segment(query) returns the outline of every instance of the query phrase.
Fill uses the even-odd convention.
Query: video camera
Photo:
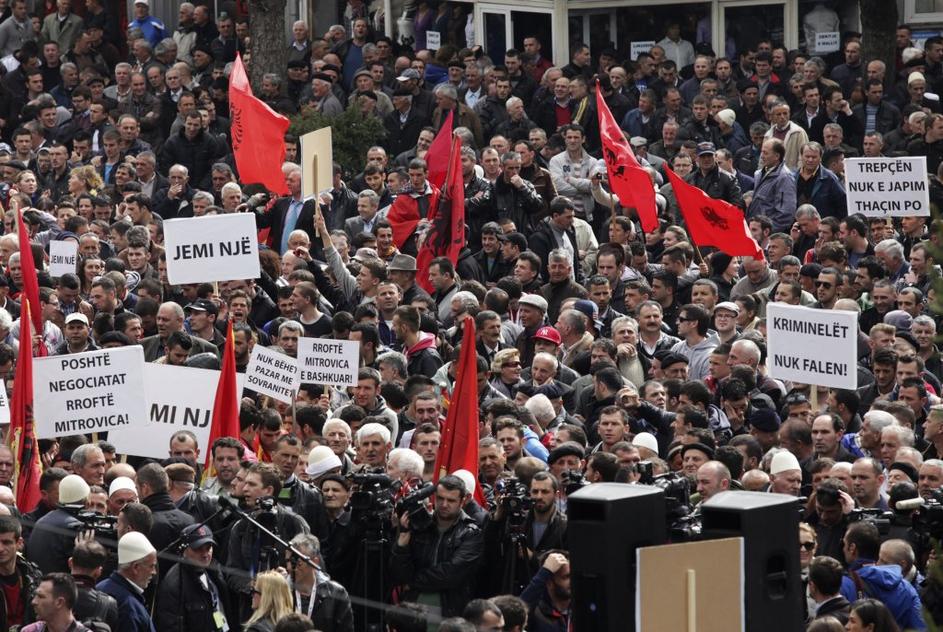
[[[81,511],[76,514],[76,518],[82,523],[82,531],[92,531],[95,536],[100,536],[106,539],[117,540],[117,516],[112,516],[100,514],[92,511]]]
[[[353,518],[373,528],[378,529],[388,524],[394,512],[394,496],[399,487],[400,483],[381,473],[357,473],[352,476],[352,481],[358,488],[351,494],[349,504]]]
[[[435,484],[427,483],[410,492],[395,504],[395,513],[399,517],[405,514],[409,516],[409,528],[413,531],[421,531],[433,526],[433,514],[428,507],[427,499],[435,493]]]
[[[943,539],[943,490],[933,490],[929,498],[920,497],[896,502],[896,510],[901,511],[915,510],[911,517],[912,531],[926,541],[930,539]]]
[[[585,478],[583,473],[578,470],[568,470],[563,470],[561,477],[561,482],[566,496],[570,495],[590,484]]]
[[[501,495],[501,502],[508,521],[508,525],[513,528],[522,528],[526,521],[527,514],[533,504],[527,486],[516,477],[511,477],[504,479],[499,479],[495,486],[496,492]]]
[[[877,508],[856,508],[851,510],[846,516],[849,523],[861,521],[866,521],[875,525],[881,535],[887,535],[890,531],[891,526],[896,515],[891,511],[887,511]]]
[[[672,542],[685,542],[699,539],[702,527],[700,513],[695,513],[691,503],[691,481],[683,473],[675,472],[658,475],[654,475],[653,464],[649,461],[642,461],[635,465],[639,476],[638,484],[656,486],[664,492],[666,504],[666,520],[670,538]]]

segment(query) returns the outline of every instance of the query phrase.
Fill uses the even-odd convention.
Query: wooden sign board
[[[315,198],[322,191],[331,189],[333,185],[333,166],[332,131],[330,127],[326,127],[301,136],[300,161],[302,169],[302,195],[304,199]]]
[[[636,552],[637,559],[636,598],[636,629],[648,632],[732,632],[745,630],[744,575],[743,537],[639,548]]]

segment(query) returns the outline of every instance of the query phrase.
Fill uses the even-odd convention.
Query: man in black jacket
[[[197,630],[211,631],[224,629],[220,623],[225,621],[232,630],[239,620],[238,613],[234,608],[223,575],[213,559],[213,553],[216,543],[209,528],[204,525],[190,525],[183,530],[186,546],[181,553],[183,560],[173,566],[161,581],[159,586],[155,611],[155,627],[164,632],[191,632]]]
[[[407,358],[407,368],[409,375],[423,375],[432,378],[444,362],[436,349],[436,339],[434,335],[420,332],[420,313],[416,307],[409,305],[403,305],[394,311],[393,324],[393,332],[403,344],[403,350]]]
[[[53,572],[68,572],[68,560],[72,553],[76,536],[81,529],[81,523],[76,516],[84,508],[90,492],[90,487],[81,476],[71,474],[62,479],[59,485],[58,507],[44,516],[34,526],[27,546],[30,560],[35,563],[43,574]]]
[[[430,597],[439,603],[443,617],[458,616],[472,596],[473,581],[482,558],[483,538],[477,523],[461,510],[468,498],[464,483],[460,478],[451,475],[441,478],[435,491],[435,508],[432,524],[425,529],[413,531],[410,527],[408,514],[403,514],[399,522],[399,530],[390,563],[390,574],[394,584],[408,587],[405,593],[407,599],[414,600],[420,595]]]
[[[11,516],[0,516],[0,582],[4,587],[4,598],[0,600],[0,630],[15,629],[33,620],[34,616],[31,602],[42,576],[38,567],[18,554],[18,550],[22,545],[22,528],[19,520]],[[17,592],[16,604],[11,603],[11,594],[7,591]]]
[[[720,171],[715,160],[715,145],[710,142],[702,142],[697,145],[697,158],[698,168],[690,173],[686,178],[687,182],[699,188],[712,198],[723,200],[733,205],[744,208],[743,200],[739,184],[736,178]]]
[[[317,570],[300,561],[291,568],[291,582],[295,603],[296,612],[307,613],[311,618],[316,629],[325,632],[354,632],[354,622],[350,600],[346,589],[336,581],[332,581],[326,573]],[[290,543],[301,552],[306,555],[316,564],[321,565],[321,547],[317,537],[307,534],[299,534]]]
[[[328,521],[320,491],[297,478],[294,474],[302,451],[302,442],[296,435],[288,434],[277,438],[272,456],[272,463],[278,468],[282,485],[278,498],[279,503],[290,508],[306,522],[314,535],[324,537],[328,530]]]
[[[76,544],[72,556],[69,560],[69,566],[78,591],[78,596],[73,608],[73,613],[78,620],[85,621],[92,619],[103,621],[113,630],[118,630],[118,605],[113,597],[94,588],[102,574],[103,567],[107,560],[107,552],[103,545],[94,540],[86,540]]]
[[[208,187],[208,178],[211,166],[223,153],[215,139],[203,129],[201,116],[198,112],[194,111],[187,114],[183,128],[176,134],[171,136],[164,144],[160,153],[160,171],[167,173],[172,165],[179,164],[188,168],[190,182],[204,190]]]
[[[249,611],[253,578],[256,573],[281,565],[281,561],[266,559],[261,550],[274,546],[259,530],[244,518],[233,526],[230,536],[229,552],[226,579],[229,588],[236,594],[232,597],[239,600],[239,621],[246,620]],[[267,463],[257,463],[248,468],[243,485],[243,504],[255,520],[273,530],[283,539],[289,541],[300,533],[310,533],[309,527],[302,519],[289,509],[277,503],[269,509],[260,506],[259,499],[274,500],[281,492],[281,484],[277,468]]]
[[[153,525],[148,535],[148,539],[157,550],[161,551],[177,539],[184,527],[195,524],[193,517],[177,508],[169,494],[169,476],[159,464],[151,463],[139,468],[136,480],[140,502],[152,509]],[[161,558],[159,562],[162,577],[169,571],[172,561]]]

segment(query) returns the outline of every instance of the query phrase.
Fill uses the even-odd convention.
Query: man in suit
[[[153,362],[166,353],[166,341],[173,332],[183,332],[183,327],[185,315],[183,308],[176,302],[166,302],[160,305],[156,318],[157,334],[144,338],[141,342],[144,352],[146,362]],[[197,337],[186,334],[189,338],[192,345],[189,352],[190,356],[206,352],[211,352],[218,356],[221,354],[218,348],[210,342],[201,339]]]
[[[268,212],[257,211],[256,219],[258,228],[270,228],[268,246],[281,254],[287,249],[289,235],[295,230],[304,230],[314,243],[314,217],[316,206],[315,200],[303,200],[301,189],[301,167],[295,164],[286,176],[286,183],[289,190],[289,196],[278,199]]]
[[[346,219],[344,229],[352,241],[358,235],[364,232],[373,233],[377,219],[377,215],[379,208],[379,196],[371,189],[365,189],[358,194],[357,205],[358,216]]]

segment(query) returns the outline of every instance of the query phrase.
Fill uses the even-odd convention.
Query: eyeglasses
[[[698,320],[699,319],[684,317],[683,316],[678,318],[678,322],[697,322]]]
[[[507,362],[502,365],[505,368],[516,368],[521,366],[521,362]]]
[[[800,543],[800,548],[805,551],[810,552],[814,550],[816,546],[814,542],[804,542]]]
[[[820,281],[816,281],[815,280],[814,285],[816,288],[823,287],[826,289],[831,289],[833,286],[833,284],[829,282]]]

